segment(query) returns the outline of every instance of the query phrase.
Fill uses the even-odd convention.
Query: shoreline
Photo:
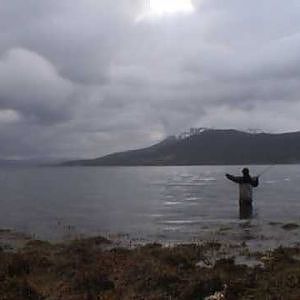
[[[99,299],[187,299],[267,299],[299,299],[300,293],[300,246],[288,247],[279,247],[265,251],[252,251],[245,242],[235,243],[224,243],[217,241],[202,240],[196,243],[181,243],[168,246],[159,243],[133,244],[128,247],[100,236],[76,239],[57,243],[32,239],[26,235],[7,230],[0,230],[0,279],[0,293],[5,299],[24,300],[28,299],[35,300],[43,299],[50,300],[62,299],[66,300]]]
[[[299,246],[300,236],[300,222],[291,220],[279,221],[274,221],[268,220],[264,221],[255,218],[251,219],[238,219],[232,222],[213,222],[198,226],[194,225],[190,231],[184,231],[171,224],[165,231],[138,231],[134,230],[130,231],[112,231],[88,230],[59,222],[58,226],[51,227],[52,230],[50,236],[48,229],[45,233],[41,230],[34,231],[30,230],[23,231],[17,228],[8,228],[0,229],[0,242],[6,238],[13,243],[18,243],[22,240],[34,239],[47,241],[53,243],[62,243],[70,240],[83,239],[89,238],[95,236],[101,236],[112,241],[115,245],[127,248],[154,243],[159,243],[165,246],[170,246],[180,244],[198,243],[203,241],[212,242],[219,242],[225,244],[237,244],[244,243],[253,251],[261,251],[283,247],[288,247]]]

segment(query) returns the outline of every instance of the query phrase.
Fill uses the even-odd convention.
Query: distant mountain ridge
[[[193,134],[179,137],[170,137],[152,146],[146,148],[110,154],[99,158],[69,161],[63,163],[64,166],[124,166],[155,165],[199,165],[242,164],[259,164],[300,163],[300,132],[291,132],[278,134],[245,132],[232,129],[202,129],[197,131]]]

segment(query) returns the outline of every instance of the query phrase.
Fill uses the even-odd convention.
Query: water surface
[[[252,220],[240,220],[238,206],[238,186],[224,178],[225,171],[239,175],[241,167],[237,166],[148,167],[50,167],[22,168],[8,167],[0,169],[0,227],[6,227],[33,234],[40,238],[55,238],[70,234],[125,234],[151,240],[161,239],[173,241],[190,241],[202,238],[228,238],[236,240],[257,241],[266,239],[278,243],[285,240],[298,239],[299,229],[288,231],[281,228],[284,223],[299,223],[300,203],[300,165],[278,165],[268,170],[261,179],[261,184],[254,192],[254,214]],[[252,174],[260,173],[267,166],[253,166],[249,168]]]

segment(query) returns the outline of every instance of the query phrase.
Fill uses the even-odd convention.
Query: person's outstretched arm
[[[240,183],[241,182],[240,177],[237,177],[227,173],[225,175],[227,179],[228,179],[236,183]]]

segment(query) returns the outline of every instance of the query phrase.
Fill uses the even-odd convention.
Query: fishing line
[[[268,166],[261,172],[256,176],[259,177],[266,173],[267,172],[272,168],[276,166],[274,165],[270,165]]]

